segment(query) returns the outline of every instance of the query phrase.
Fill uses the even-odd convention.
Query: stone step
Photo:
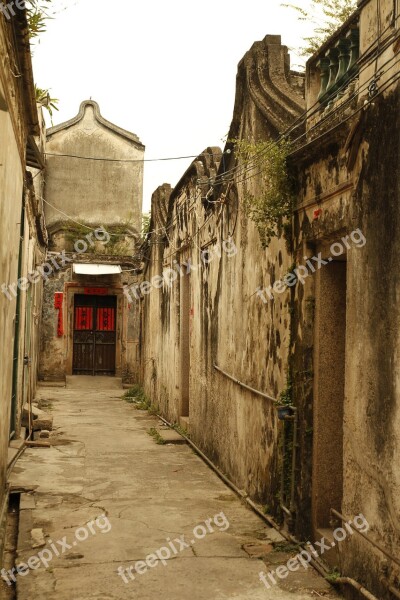
[[[160,436],[166,443],[171,444],[185,444],[186,442],[184,438],[176,431],[167,427],[160,426],[156,428]]]

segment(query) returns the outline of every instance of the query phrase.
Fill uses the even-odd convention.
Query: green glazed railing
[[[358,71],[359,45],[359,27],[353,27],[344,35],[330,48],[325,53],[319,60],[317,65],[320,70],[320,75],[321,85],[318,99],[321,104],[326,104],[333,101],[335,97],[343,95],[346,85],[354,76]]]

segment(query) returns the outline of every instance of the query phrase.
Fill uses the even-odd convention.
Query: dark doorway
[[[181,278],[180,303],[180,335],[181,357],[181,417],[185,418],[189,417],[190,393],[190,276],[188,272]]]
[[[316,321],[314,391],[314,433],[313,466],[313,510],[314,530],[320,535],[321,530],[330,527],[330,508],[341,511],[343,491],[343,434],[345,379],[346,308],[346,261],[334,261],[320,270],[317,275],[316,286]]]
[[[73,363],[73,375],[115,375],[116,351],[116,296],[108,296],[75,295],[74,304],[74,340]]]

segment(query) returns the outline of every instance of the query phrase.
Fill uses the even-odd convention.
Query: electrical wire
[[[192,241],[200,232],[206,225],[210,219],[214,216],[214,213],[211,213],[204,222],[197,230],[194,234],[187,238],[189,245]],[[179,252],[181,252],[181,248],[178,248],[173,250],[175,251],[169,254],[165,257],[163,257],[163,261],[165,261]],[[221,209],[219,214],[217,218],[220,216],[224,208],[224,205],[221,205]]]
[[[397,73],[390,77],[380,91],[372,98],[367,101],[364,105],[356,110],[350,115],[349,115],[334,127],[320,135],[319,137],[322,137],[342,124],[350,119],[356,114],[365,109],[367,105],[372,104],[376,98],[382,94],[397,81],[400,80],[400,73]],[[211,218],[215,216],[215,212],[212,212],[192,236],[188,236],[187,240],[190,244],[193,240],[207,224]],[[173,252],[162,258],[164,262],[178,253],[182,251],[182,248],[174,248]],[[145,256],[141,251],[132,257],[144,260],[149,260],[150,256]],[[217,217],[217,220],[221,215],[226,204],[221,204],[221,209]],[[256,175],[252,175],[242,182],[254,177]],[[312,143],[319,138],[315,138],[308,143]],[[137,269],[133,269],[129,271],[134,271]],[[201,194],[196,200],[201,197]]]
[[[257,160],[263,156],[270,148],[281,140],[285,139],[296,129],[302,125],[304,121],[320,111],[321,105],[318,100],[299,116],[277,139],[272,141],[270,145],[261,149],[245,166],[238,165],[213,179],[207,179],[208,184],[214,186],[222,183],[226,184],[234,181],[238,176],[242,177],[258,166]],[[176,160],[192,158],[198,158],[202,156],[216,156],[208,152],[197,155],[151,159],[133,160],[135,159],[105,159],[90,157],[83,157],[75,155],[44,153],[48,156],[58,156],[75,158],[87,160],[118,162],[150,162]],[[325,120],[331,118],[339,109],[343,110],[343,108],[362,92],[364,87],[368,87],[369,82],[366,82],[362,87],[355,90],[354,94],[333,111],[330,111],[326,116],[319,120],[317,124],[291,142],[293,144],[297,142],[316,128],[321,126]],[[373,63],[376,57],[372,56],[370,61],[366,64],[364,64],[362,69],[354,75],[352,79],[347,81],[334,93],[333,98],[343,89],[348,87],[353,80],[359,79],[362,72]],[[94,231],[94,229],[78,221],[59,209],[43,198],[43,201],[64,216],[73,222],[90,231]],[[168,230],[173,226],[178,219],[183,209],[183,207],[168,227],[156,228],[147,233],[147,236],[158,233],[165,235]],[[124,237],[129,234],[109,234],[115,237]],[[395,58],[393,57],[381,66],[381,70]],[[226,154],[230,154],[232,150],[228,150],[221,153],[222,158]],[[236,179],[236,183],[241,183],[251,178],[246,177],[241,181]],[[252,176],[256,176],[261,172],[259,171]],[[387,28],[379,37],[386,33]],[[205,184],[204,179],[200,183]]]
[[[326,131],[317,138],[315,138],[309,142],[312,143],[316,140],[324,136],[328,133],[349,120],[356,114],[365,109],[367,105],[372,104],[377,97],[382,94],[397,81],[400,80],[400,73],[397,73],[387,80],[382,88],[374,97],[370,99],[361,107],[360,107],[351,114],[344,119],[334,127],[327,131]],[[213,212],[210,216],[203,224],[195,234],[196,236],[199,232],[213,215]],[[168,256],[163,259],[166,260],[172,255],[167,255]],[[247,180],[255,177],[253,176],[247,178]],[[302,146],[305,147],[309,143]],[[300,151],[297,148],[296,152]],[[223,209],[223,205],[221,211],[221,213]]]
[[[125,163],[159,162],[167,161],[191,159],[199,158],[202,156],[215,156],[215,154],[205,152],[200,154],[174,157],[166,157],[151,159],[119,159],[109,158],[91,157],[69,154],[63,154],[45,152],[44,156],[75,158],[75,159],[110,162]],[[303,123],[305,119],[309,119],[314,114],[320,110],[320,102],[317,100],[314,104],[301,114],[277,139],[280,140],[288,137],[293,130],[297,128]],[[372,61],[363,66],[363,69],[356,73],[351,80],[344,82],[340,88],[335,91],[333,96],[335,96],[343,89],[347,87],[355,79],[359,78],[360,74],[375,60],[375,56]],[[220,153],[222,158],[225,154],[231,154],[231,150],[229,150]],[[388,28],[377,38],[378,42],[386,32]],[[221,177],[223,177],[230,172],[228,169]],[[316,111],[312,112],[315,107],[317,107]],[[217,177],[214,183],[217,183]]]
[[[169,231],[179,219],[180,215],[186,210],[191,210],[201,195],[200,193],[199,195],[191,199],[187,199],[182,203],[173,219],[170,223],[166,223],[166,226],[160,228],[154,229],[146,233],[146,237],[153,233],[165,235],[168,237],[167,231]],[[163,242],[150,242],[150,245],[157,245]],[[192,203],[187,206],[186,204],[187,200],[192,200]]]
[[[41,200],[55,210],[61,214],[66,217],[72,222],[90,231],[95,232],[97,229],[84,224],[78,221],[63,211],[56,207],[47,200],[41,196]],[[164,227],[156,229],[149,231],[146,235],[155,233],[159,233],[166,234],[166,231],[174,225],[185,208],[183,204],[178,216],[177,214],[174,219],[168,228]],[[134,237],[133,234],[125,233],[113,233],[107,232],[109,236],[116,237],[125,237],[127,236]],[[198,200],[194,199],[193,204]]]
[[[232,176],[227,178],[225,173],[221,176],[219,181],[215,180],[209,180],[210,184],[215,185],[229,181],[236,181],[235,176],[242,176],[258,166],[259,161],[267,151],[287,136],[286,131],[277,138],[273,140],[262,149],[254,155],[254,157],[246,166],[241,169],[231,169]],[[320,128],[323,123],[328,120],[340,110],[342,110],[365,90],[367,90],[370,85],[371,81],[367,80],[361,87],[357,88],[351,96],[334,109],[330,111],[313,126],[295,139],[290,140],[290,144],[293,145],[304,137],[308,136],[313,130]],[[353,79],[346,82],[332,97],[336,97],[340,89],[348,87],[352,80],[359,78],[360,73],[358,73]],[[398,57],[394,56],[385,62],[381,67],[382,69]],[[318,102],[319,107],[318,111],[314,111],[311,115],[312,116],[320,111],[320,103]],[[374,59],[364,67],[366,68],[376,60]],[[400,60],[397,60],[391,68],[397,64]]]
[[[71,221],[79,225],[84,228],[93,232],[97,230],[95,229],[75,220],[75,219],[66,213],[57,208],[41,196],[41,200],[48,205],[61,214],[66,217]]]
[[[110,158],[90,157],[68,154],[63,154],[44,152],[44,156],[61,157],[72,158],[76,159],[96,161],[100,161],[122,163],[134,163],[153,162],[172,161],[176,160],[193,159],[198,158],[202,156],[215,156],[215,154],[209,153],[202,153],[199,155],[190,155],[184,156],[172,157],[149,159],[118,159]],[[230,150],[226,153],[230,154]],[[221,156],[225,153],[221,152]]]
[[[257,168],[257,156],[261,157],[268,150],[268,146],[262,149],[245,167],[238,165],[213,179],[197,180],[203,184],[207,183],[214,186],[220,183],[243,183],[257,176],[261,171],[255,173],[248,177],[243,177]],[[320,119],[315,125],[290,142],[294,144],[311,133],[315,128],[320,128],[323,123],[343,108],[362,92],[364,88],[368,88],[370,83],[368,80],[347,99],[336,108]],[[286,138],[296,129],[302,125],[304,121],[320,111],[321,103],[317,101],[305,111],[276,139],[271,142],[271,147],[279,141]],[[136,160],[100,159],[70,155],[59,155],[47,153],[45,155],[61,156],[91,160],[104,160],[114,162],[149,162],[195,158],[203,156],[215,156],[215,154],[203,153],[199,155],[153,159]],[[148,245],[155,245],[160,242],[149,242],[149,236],[156,233],[160,233],[167,236],[167,231],[173,227],[184,210],[190,210],[196,203],[199,198],[199,194],[188,208],[185,201],[171,222],[164,227],[153,229],[147,233]],[[334,98],[343,89],[348,87],[352,81],[360,78],[361,73],[375,61],[373,54],[370,61],[364,65],[362,69],[354,75],[352,79],[345,82],[332,96]],[[364,105],[342,120],[339,124],[298,148],[292,153],[297,152],[309,144],[319,139],[342,123],[347,121],[360,111],[366,109]],[[91,231],[95,231],[94,229],[77,221],[56,207],[42,197],[44,202],[73,222]],[[197,235],[214,213],[211,214],[193,236]],[[385,88],[379,92],[366,104],[370,103],[388,87],[385,81]],[[393,56],[380,67],[382,69],[397,57]],[[173,253],[167,256],[165,260],[181,250],[175,248]],[[221,153],[222,158],[225,154],[231,154],[231,149]],[[109,234],[113,236],[124,236],[129,234]],[[221,201],[208,201],[213,204]],[[225,206],[222,205],[220,214]],[[140,252],[135,256],[141,256]],[[388,81],[392,80],[394,75]]]
[[[400,80],[400,73],[396,73],[386,81],[384,85],[378,93],[374,97],[369,99],[365,104],[354,111],[339,123],[329,130],[324,132],[317,138],[315,138],[306,144],[302,148],[295,150],[297,152],[310,143],[314,142],[339,126],[346,122],[361,111],[366,109],[366,106],[372,104],[376,98],[382,94],[397,81]],[[207,223],[214,214],[212,213],[208,218],[198,230],[194,235],[198,235],[201,230]],[[166,260],[175,254],[173,253],[163,258]],[[254,177],[256,175],[253,175],[242,181],[243,182]],[[220,215],[224,207],[222,204]]]
[[[389,78],[385,83],[383,88],[374,96],[367,101],[360,107],[355,110],[330,129],[326,130],[319,136],[309,141],[301,147],[295,149],[289,156],[297,153],[307,146],[322,138],[323,137],[352,118],[361,111],[365,110],[367,105],[372,104],[376,98],[386,91],[390,87],[400,79],[400,73],[396,73]],[[249,180],[262,173],[262,169],[254,174],[248,177],[238,181],[236,179],[234,180],[236,184],[244,183]],[[299,136],[299,140],[304,136]]]
[[[361,107],[360,107],[351,114],[344,119],[334,127],[329,130],[324,132],[319,138],[315,138],[308,143],[312,143],[321,137],[325,136],[328,133],[344,123],[350,119],[356,114],[365,109],[367,105],[372,104],[376,98],[382,94],[390,87],[400,79],[400,73],[396,73],[386,81],[384,85],[378,93],[374,97],[370,99]],[[214,214],[213,212],[205,221],[195,234],[190,239],[190,241],[200,232]],[[172,256],[177,252],[174,252],[164,257],[164,261]],[[222,205],[221,210],[217,218],[221,215],[224,205]],[[305,144],[304,147],[309,144]]]
[[[329,112],[327,116],[322,119],[314,126],[309,130],[298,137],[291,143],[295,143],[315,129],[320,127],[327,118],[331,118],[339,109],[343,110],[344,106],[351,101],[362,92],[364,87],[367,88],[369,84],[369,81],[355,91],[353,95],[333,111]],[[158,233],[165,235],[167,231],[173,227],[186,207],[185,203],[182,203],[182,207],[168,226],[151,230],[147,234],[147,236]],[[41,199],[55,210],[75,223],[90,231],[96,230],[76,220],[72,217],[59,209],[43,198]],[[332,130],[342,123],[347,121],[359,112],[365,108],[365,105],[355,111],[340,123],[326,132],[324,132],[317,138],[315,138],[294,151],[295,152],[299,151],[310,143],[312,143]],[[235,182],[237,184],[243,183],[261,174],[262,170],[258,171],[250,176],[239,180],[236,178],[237,174],[233,168],[232,170],[234,172],[228,183]],[[240,172],[238,177],[242,177],[257,167],[257,163]],[[108,234],[115,237],[124,237],[129,234],[112,234]],[[395,57],[385,62],[382,68],[391,62]],[[193,201],[192,206],[198,201],[198,196]],[[211,185],[215,185],[215,180],[210,180]],[[150,242],[151,245],[155,245],[160,242]],[[226,177],[224,177],[224,183],[227,183]],[[346,82],[346,87],[348,86],[350,82]],[[374,96],[375,99],[380,93]],[[398,60],[394,66],[400,61]],[[284,134],[282,134],[281,139]]]
[[[268,145],[255,154],[246,166],[250,166],[252,161],[257,161],[257,158],[261,156],[277,143],[282,140],[288,138],[293,131],[298,128],[313,116],[321,111],[321,104],[318,99],[314,104],[302,113],[290,126]],[[362,74],[376,59],[373,53],[369,61],[363,64],[361,69],[355,73],[353,77],[342,84],[334,93],[327,97],[326,101],[328,102],[333,99],[343,90],[347,88],[354,81],[358,80]],[[211,181],[215,185],[225,183],[227,174],[232,173],[236,173],[245,170],[245,167],[237,165],[232,169],[226,172]],[[319,120],[318,125],[320,125],[324,120],[329,118],[334,113],[331,110],[326,116]],[[352,97],[344,101],[349,102],[360,93],[361,89],[357,89]],[[394,56],[379,67],[382,69],[389,63],[397,57]],[[391,39],[387,42],[392,43],[400,36],[398,35]],[[303,136],[309,134],[309,131],[302,134]],[[386,30],[378,37],[381,38]],[[369,83],[365,83],[365,87],[368,87]],[[345,104],[342,102],[341,107]]]
[[[325,131],[319,136],[311,140],[299,148],[298,148],[292,153],[294,154],[298,152],[307,146],[313,143],[322,137],[334,130],[339,126],[349,120],[357,114],[365,109],[367,105],[374,103],[375,99],[383,93],[390,87],[400,79],[400,73],[396,73],[389,78],[379,92],[378,92],[370,99],[365,101],[364,105],[355,110],[355,111],[340,121],[340,122],[330,129]]]

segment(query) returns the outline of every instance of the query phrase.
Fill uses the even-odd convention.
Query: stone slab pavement
[[[157,419],[123,401],[120,380],[82,377],[68,379],[66,388],[40,388],[39,395],[54,418],[54,430],[50,438],[51,448],[28,448],[14,467],[11,481],[13,488],[22,490],[17,564],[29,564],[17,576],[17,600],[118,600],[129,599],[152,600],[161,597],[165,600],[306,600],[322,597],[331,599],[339,597],[324,579],[311,568],[298,570],[268,589],[260,582],[259,573],[286,563],[297,552],[287,547],[282,537],[242,503],[187,445],[157,445],[147,431],[158,424]]]

